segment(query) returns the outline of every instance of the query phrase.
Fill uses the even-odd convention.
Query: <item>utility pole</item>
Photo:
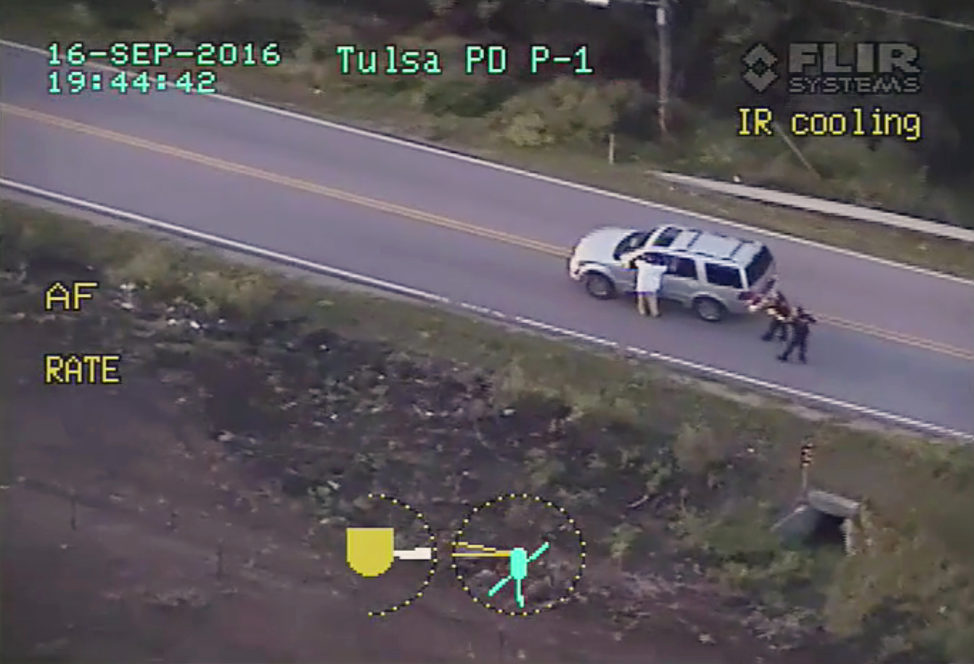
[[[656,9],[656,19],[658,34],[659,51],[658,94],[658,119],[660,135],[664,138],[668,136],[668,110],[670,91],[671,69],[671,41],[669,7],[669,0],[659,0]]]
[[[659,49],[658,60],[659,69],[658,74],[658,124],[661,137],[668,137],[668,116],[670,93],[672,51],[671,46],[670,17],[670,5],[673,0],[617,0],[623,3],[637,3],[647,7],[655,7]],[[606,8],[615,0],[584,0],[585,4]]]

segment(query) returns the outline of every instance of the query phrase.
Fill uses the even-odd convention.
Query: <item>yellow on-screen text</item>
[[[738,107],[738,136],[772,136],[778,128],[796,137],[817,136],[846,136],[899,138],[908,142],[919,141],[922,135],[922,117],[920,113],[910,112],[887,111],[877,106],[872,108],[854,107],[845,111],[828,111],[822,112],[796,111],[788,113],[784,123],[777,121],[772,110],[766,107]]]

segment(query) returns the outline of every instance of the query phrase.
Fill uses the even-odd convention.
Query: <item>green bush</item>
[[[304,23],[303,38],[300,45],[295,50],[294,59],[302,64],[319,63],[324,62],[336,57],[336,47],[340,45],[358,43],[358,32],[351,26],[329,20],[309,20]]]
[[[88,7],[93,17],[97,19],[102,25],[111,29],[129,29],[139,27],[156,15],[155,4],[152,0],[87,0],[83,4]]]
[[[157,296],[166,296],[162,289],[172,289],[174,266],[172,260],[172,251],[165,247],[156,246],[139,251],[123,264],[111,270],[111,275],[114,281],[121,283],[129,282]],[[171,290],[168,294],[175,295]]]
[[[568,77],[561,77],[546,85],[534,88],[507,100],[495,114],[494,123],[504,138],[513,144],[524,147],[576,143],[590,144],[603,141],[624,114],[640,103],[644,95],[637,83],[630,81],[616,81],[600,84]]]
[[[765,589],[770,586],[780,588],[791,585],[808,583],[812,578],[813,562],[812,556],[807,552],[795,550],[784,550],[774,554],[769,563],[750,564],[731,560],[722,564],[713,575],[725,586],[735,589]]]
[[[822,176],[840,190],[843,196],[864,205],[876,205],[908,210],[917,208],[925,199],[929,191],[926,172],[910,149],[895,140],[884,140],[872,150],[865,139],[854,137],[827,137],[804,141],[801,147],[804,155]],[[864,163],[871,165],[867,170],[863,170]]]
[[[874,518],[865,510],[860,519],[858,538],[863,542],[855,554],[843,560],[829,589],[825,614],[829,631],[840,636],[858,635],[870,624],[891,613],[906,617],[915,616],[919,625],[913,632],[911,641],[914,646],[933,650],[940,657],[957,658],[970,657],[974,652],[969,648],[974,641],[974,584],[964,562],[953,561],[940,542],[926,536],[921,530],[902,527],[895,529]]]
[[[48,261],[84,264],[91,256],[81,255],[77,250],[78,236],[72,233],[72,229],[57,224],[40,222],[33,224],[6,223],[8,219],[3,219],[3,211],[7,206],[6,201],[0,201],[0,240],[0,251],[3,255],[2,260],[5,269],[15,269],[22,261],[28,264],[36,264]]]
[[[172,9],[167,16],[168,29],[174,37],[180,40],[218,42],[257,43],[278,42],[285,53],[293,53],[303,40],[303,29],[300,21],[292,12],[286,12],[267,3],[243,0],[207,0],[195,4]]]
[[[688,550],[705,552],[711,564],[707,574],[732,590],[756,590],[761,592],[793,586],[806,586],[812,581],[815,570],[815,557],[811,551],[784,548],[779,538],[771,529],[772,524],[771,513],[767,505],[754,502],[747,502],[713,516],[693,509],[684,509],[671,527],[680,539],[681,546]]]
[[[668,157],[674,164],[675,168],[724,176],[739,175],[752,179],[766,172],[779,173],[781,167],[796,159],[780,138],[745,136],[738,135],[738,117],[715,117],[708,113],[697,111],[677,102],[676,106],[685,124],[679,139],[670,145],[671,153]]]
[[[722,561],[750,564],[766,564],[773,560],[781,549],[780,541],[770,530],[770,521],[767,509],[761,505],[746,505],[731,513],[717,517],[703,524],[701,533],[697,534],[702,538],[703,548]]]
[[[249,320],[260,321],[264,319],[264,314],[272,308],[279,290],[279,286],[274,278],[268,275],[253,272],[236,276],[224,274],[216,270],[196,272],[185,279],[190,298],[203,307],[209,315],[225,317],[238,316]]]
[[[468,80],[435,77],[426,80],[418,97],[425,111],[436,115],[451,114],[463,117],[482,117],[495,110],[508,98],[513,90],[513,85],[508,79],[497,77],[472,78]]]
[[[541,115],[535,111],[527,111],[515,115],[505,126],[502,133],[502,137],[514,145],[520,147],[541,147],[554,142],[554,137],[549,133],[547,125]]]

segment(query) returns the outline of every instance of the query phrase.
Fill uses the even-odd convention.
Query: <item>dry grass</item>
[[[317,325],[356,339],[386,340],[408,357],[430,357],[489,373],[495,388],[495,407],[529,410],[539,397],[567,403],[573,421],[602,432],[615,427],[627,441],[588,457],[583,465],[600,477],[637,475],[649,499],[678,478],[693,478],[688,504],[673,516],[683,544],[710,557],[717,579],[729,586],[786,589],[809,579],[822,561],[778,550],[766,534],[774,506],[787,506],[797,491],[797,449],[804,439],[817,442],[813,484],[866,502],[871,516],[862,526],[870,546],[840,564],[838,575],[820,582],[829,602],[830,628],[837,633],[867,633],[880,608],[894,606],[904,613],[924,617],[909,638],[960,655],[970,645],[974,600],[974,546],[967,507],[974,502],[974,452],[968,447],[936,445],[919,438],[853,429],[834,419],[804,419],[766,399],[750,406],[701,390],[655,366],[588,351],[444,311],[400,301],[373,306],[377,296],[290,281],[273,272],[221,262],[211,255],[134,233],[110,230],[3,202],[0,241],[8,264],[17,256],[59,258],[102,266],[113,281],[137,281],[150,292],[197,303],[215,313],[247,317],[288,317],[299,313]],[[535,490],[561,485],[575,504],[598,500],[593,488],[571,488],[577,477],[560,451],[540,449],[527,456],[524,474]],[[631,524],[623,517],[607,540],[608,551],[622,559],[639,545]],[[660,455],[650,458],[645,451],[662,444]]]

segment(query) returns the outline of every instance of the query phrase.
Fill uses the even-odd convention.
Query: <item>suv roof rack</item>
[[[747,242],[740,239],[722,234],[694,229],[684,229],[669,246],[670,251],[677,251],[700,256],[704,256],[718,260],[730,261]]]

